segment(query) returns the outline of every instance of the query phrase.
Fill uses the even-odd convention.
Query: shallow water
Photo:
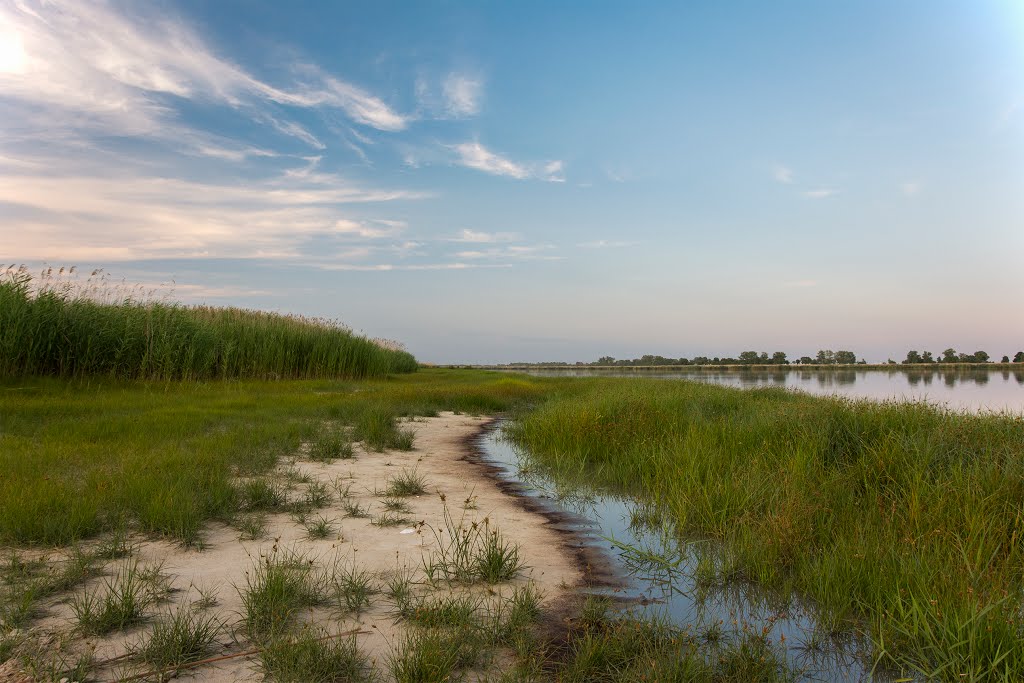
[[[802,370],[792,365],[778,371],[715,368],[671,370],[631,370],[627,368],[611,370],[590,370],[582,368],[522,370],[527,374],[542,376],[613,377],[645,377],[670,380],[691,380],[743,388],[772,386],[800,390],[819,395],[836,395],[877,400],[923,400],[957,410],[974,411],[1005,411],[1024,415],[1024,368],[1000,369],[960,367],[948,369],[895,368],[891,370],[859,370],[846,368],[833,370]]]
[[[634,501],[591,491],[564,488],[532,465],[529,456],[504,439],[501,425],[483,434],[479,443],[485,460],[501,469],[500,478],[520,483],[529,497],[543,499],[550,508],[577,516],[576,530],[583,542],[603,549],[617,575],[624,579],[626,586],[614,593],[634,601],[629,610],[639,614],[667,620],[678,627],[700,635],[719,629],[727,636],[747,629],[759,633],[766,629],[767,639],[804,681],[846,681],[891,680],[886,675],[870,674],[870,662],[863,644],[851,641],[841,642],[823,634],[816,624],[812,609],[796,600],[767,595],[749,585],[703,588],[696,579],[701,549],[696,544],[679,541],[668,527],[650,519],[650,514]]]

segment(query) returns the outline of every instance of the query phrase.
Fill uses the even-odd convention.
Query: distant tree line
[[[603,356],[592,362],[513,363],[512,365],[577,366],[613,366],[626,367],[649,366],[715,366],[738,365],[862,365],[867,363],[862,357],[859,361],[854,351],[822,349],[813,356],[802,356],[791,361],[783,351],[776,351],[770,355],[766,352],[744,351],[737,357],[709,357],[703,356],[674,358],[648,354],[632,359],[617,359],[611,356]],[[961,363],[989,363],[990,357],[986,351],[977,351],[971,354],[957,352],[950,347],[936,357],[930,352],[909,351],[902,364]],[[1002,357],[1001,363],[1024,363],[1024,351],[1018,351],[1011,361],[1008,355]],[[898,365],[896,361],[889,359],[887,364]]]
[[[980,350],[973,353],[958,353],[954,348],[948,348],[936,357],[929,351],[920,352],[916,350],[909,351],[902,364],[963,363],[975,364],[986,363],[990,362],[990,356],[987,352]],[[1024,351],[1018,351],[1011,360],[1009,356],[1005,355],[1001,358],[1001,363],[1024,363]],[[896,362],[889,360],[891,365]]]

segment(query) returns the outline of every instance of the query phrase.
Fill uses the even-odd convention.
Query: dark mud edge
[[[622,606],[636,603],[638,599],[623,596],[623,592],[628,586],[626,578],[616,571],[605,549],[585,539],[582,528],[589,520],[558,509],[544,499],[531,496],[521,483],[506,479],[506,469],[488,462],[485,458],[482,443],[487,434],[497,428],[503,417],[495,416],[480,425],[479,429],[461,439],[463,454],[462,460],[478,468],[505,494],[514,499],[522,510],[545,517],[548,527],[557,532],[561,540],[560,547],[571,556],[581,573],[579,581],[551,604],[543,625],[550,635],[560,632],[563,639],[566,625],[571,625],[578,613],[580,604],[590,594],[599,594]]]

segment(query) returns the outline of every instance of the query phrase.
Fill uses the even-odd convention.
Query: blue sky
[[[173,282],[175,298],[337,318],[363,333],[400,340],[424,362],[588,360],[600,357],[734,355],[747,349],[809,354],[820,348],[849,348],[871,361],[902,357],[908,348],[986,350],[998,357],[1024,346],[1024,3],[1010,2],[430,3],[130,2],[0,0],[0,261],[104,268],[115,277],[150,285]]]

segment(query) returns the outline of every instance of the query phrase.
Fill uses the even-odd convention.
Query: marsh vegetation
[[[444,681],[470,669],[487,676],[501,657],[500,680],[784,680],[795,675],[757,627],[725,633],[630,617],[593,602],[579,608],[568,625],[537,627],[545,617],[536,594],[514,583],[528,567],[544,560],[520,547],[464,492],[433,528],[417,522],[418,510],[435,485],[417,468],[415,432],[401,418],[456,413],[512,415],[508,433],[554,478],[633,498],[650,518],[666,519],[679,538],[712,540],[719,550],[698,568],[708,582],[740,581],[811,601],[828,633],[864,635],[879,667],[942,680],[1013,680],[1024,676],[1022,638],[1024,418],[1007,415],[965,415],[927,405],[856,402],[769,389],[744,391],[695,383],[618,379],[534,378],[473,371],[429,370],[403,374],[411,358],[336,329],[282,317],[124,300],[108,304],[39,288],[9,275],[0,287],[0,537],[6,558],[0,577],[0,660],[14,658],[41,677],[84,676],[93,661],[73,645],[84,637],[143,629],[147,635],[131,652],[131,662],[176,670],[214,651],[226,629],[258,648],[262,671],[274,680],[339,680],[330,670],[356,681],[386,672],[397,681]],[[135,543],[159,538],[201,552],[214,524],[258,543],[277,519],[289,518],[309,543],[342,543],[353,522],[385,530],[399,525],[432,540],[437,552],[391,574],[277,548],[255,561],[239,592],[241,619],[227,626],[197,599],[191,613],[169,608],[160,566],[138,564]],[[383,602],[395,621],[410,626],[375,669],[345,630],[324,630],[310,614],[355,617]],[[357,485],[336,467],[372,458],[408,458],[371,486]],[[25,635],[54,609],[65,609],[76,628],[48,647]],[[336,474],[325,481],[294,465],[299,459]]]

